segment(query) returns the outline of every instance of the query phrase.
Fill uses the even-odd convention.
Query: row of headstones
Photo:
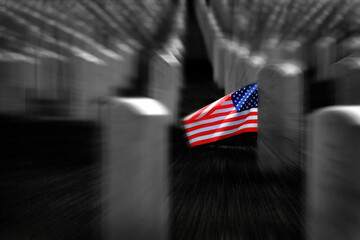
[[[203,33],[207,42],[207,46],[208,54],[213,66],[214,80],[220,88],[224,88],[226,94],[228,94],[250,84],[257,82],[259,83],[259,118],[258,122],[259,126],[258,140],[259,166],[264,171],[275,170],[279,170],[284,166],[292,165],[299,168],[301,164],[301,154],[298,153],[302,146],[302,127],[303,105],[303,90],[302,71],[296,65],[290,64],[281,64],[271,65],[260,55],[251,55],[250,50],[244,46],[240,46],[237,42],[227,39],[222,33],[212,12],[212,8],[208,8],[204,0],[200,0],[196,2],[197,16]],[[282,162],[287,163],[282,166]]]
[[[98,118],[99,103],[104,97],[117,94],[118,89],[132,87],[133,81],[137,74],[138,56],[141,47],[137,42],[130,39],[123,41],[118,41],[111,49],[103,46],[94,40],[59,21],[54,20],[44,11],[27,11],[25,5],[19,5],[10,1],[3,1],[0,10],[5,19],[5,43],[2,49],[0,59],[0,75],[2,80],[0,84],[0,113],[22,115],[35,114],[68,117],[75,119],[93,120]],[[22,34],[22,38],[18,39],[17,30]]]
[[[8,114],[25,115],[40,111],[42,107],[49,107],[55,112],[49,115],[91,120],[96,119],[98,102],[103,97],[116,94],[116,88],[130,87],[132,78],[136,75],[136,67],[138,59],[137,51],[126,44],[119,44],[119,51],[115,54],[108,55],[100,52],[96,53],[92,52],[97,57],[93,58],[85,52],[81,52],[74,49],[74,55],[70,55],[62,57],[57,54],[51,55],[47,55],[47,50],[28,49],[34,52],[34,56],[28,56],[7,50],[2,51],[0,58],[0,74],[1,78],[0,97],[0,110],[1,114]],[[45,112],[44,115],[49,114]]]
[[[240,88],[256,81],[256,75],[259,69],[264,66],[266,61],[264,57],[260,55],[252,54],[251,53],[248,47],[241,45],[225,36],[218,24],[212,9],[208,7],[205,0],[198,0],[196,3],[196,13],[199,24],[204,37],[208,55],[213,67],[213,78],[217,85],[225,90],[225,94],[235,91]]]
[[[290,63],[272,64],[265,65],[266,61],[259,56],[251,56],[248,49],[240,46],[235,42],[225,39],[218,28],[210,10],[203,11],[206,6],[204,1],[197,1],[198,18],[204,34],[208,35],[207,42],[209,57],[213,56],[214,79],[220,87],[225,88],[225,93],[229,93],[255,81],[259,83],[258,134],[258,164],[262,172],[287,172],[293,169],[303,169],[307,174],[307,200],[308,208],[307,217],[307,239],[359,239],[360,203],[357,198],[360,194],[360,185],[357,177],[360,166],[357,162],[360,156],[357,146],[360,140],[359,130],[360,126],[360,108],[356,105],[360,104],[360,99],[358,79],[360,75],[360,59],[357,53],[359,44],[358,37],[354,36],[338,45],[335,39],[330,37],[324,37],[315,44],[315,55],[313,64],[318,70],[316,79],[324,82],[333,87],[327,93],[334,97],[334,101],[328,104],[339,105],[335,107],[323,108],[308,116],[304,116],[305,102],[305,91],[306,81],[301,66]],[[289,58],[300,58],[300,54],[296,53]],[[349,56],[336,62],[338,56]],[[355,105],[353,106],[339,106],[340,105]]]
[[[70,26],[77,28],[77,32],[87,33],[89,38],[99,41],[103,41],[102,34],[107,31],[112,31],[110,34],[122,39],[127,38],[137,38],[140,42],[144,38],[151,38],[157,27],[163,19],[163,15],[172,3],[169,0],[136,2],[123,0],[119,1],[97,1],[91,0],[87,1],[69,0],[65,2],[57,1],[58,2],[51,1],[41,2],[34,0],[25,1],[21,0],[14,2],[2,0],[0,4],[12,6],[29,11],[40,12],[47,15],[52,15],[55,21],[65,22]],[[141,27],[134,31],[134,27],[145,22],[146,19],[146,23]],[[94,28],[103,29],[101,33],[97,30],[94,31]]]
[[[114,52],[107,49],[93,49],[89,47],[83,49],[79,46],[61,44],[61,39],[46,38],[41,41],[40,36],[36,31],[30,37],[39,36],[36,40],[43,43],[35,49],[34,56],[13,51],[8,49],[0,54],[0,113],[5,114],[25,114],[32,103],[28,100],[35,94],[35,99],[47,100],[62,99],[61,90],[68,95],[69,103],[61,103],[61,107],[69,106],[68,116],[75,119],[101,120],[101,140],[103,153],[102,162],[102,196],[104,203],[102,213],[104,239],[167,239],[168,198],[167,173],[169,133],[169,127],[178,116],[179,89],[182,84],[182,54],[184,50],[182,42],[184,30],[185,4],[184,0],[175,25],[177,34],[171,37],[165,49],[156,53],[150,64],[151,70],[149,94],[152,98],[118,97],[109,98],[109,96],[116,96],[115,89],[131,86],[131,78],[137,73],[138,49],[125,42],[117,44],[118,50]],[[62,58],[56,48],[61,48],[67,54]],[[25,19],[18,17],[19,23],[26,25]],[[29,28],[37,26],[29,22]]]
[[[259,88],[258,139],[258,162],[260,169],[264,172],[288,172],[294,169],[301,169],[306,172],[307,194],[307,239],[359,239],[360,203],[358,197],[360,193],[360,186],[358,177],[360,153],[358,147],[360,140],[359,130],[360,126],[360,97],[358,93],[360,89],[357,82],[360,75],[360,59],[349,57],[331,66],[328,70],[337,72],[332,93],[335,97],[335,105],[320,109],[308,115],[304,115],[304,76],[299,68],[291,64],[269,65],[260,70],[258,77]]]
[[[328,67],[328,71],[333,77],[330,82],[333,87],[331,93],[334,97],[333,101],[337,106],[328,107],[318,111],[311,116],[310,120],[307,146],[308,146],[307,164],[309,170],[308,185],[309,197],[308,195],[310,223],[309,221],[309,239],[359,239],[360,202],[358,198],[360,194],[360,182],[358,178],[360,154],[358,146],[360,141],[360,94],[360,90],[358,80],[360,76],[360,59],[356,53]]]
[[[214,73],[214,79],[219,86],[225,88],[225,94],[235,91],[240,88],[247,85],[258,81],[260,86],[261,97],[278,96],[278,99],[263,99],[259,106],[259,123],[259,158],[263,155],[273,158],[273,161],[265,161],[264,163],[276,168],[278,164],[276,159],[282,159],[286,162],[290,159],[294,159],[294,166],[300,166],[301,158],[303,116],[304,110],[304,86],[310,85],[300,80],[303,77],[291,76],[292,74],[301,72],[303,65],[295,66],[291,64],[283,63],[275,67],[273,71],[269,71],[270,76],[266,76],[268,69],[274,67],[269,64],[277,64],[280,60],[268,60],[269,66],[264,67],[266,63],[265,58],[261,56],[251,55],[249,49],[243,46],[240,46],[237,42],[226,39],[219,28],[211,8],[208,8],[204,0],[200,0],[196,2],[197,16],[204,35],[207,42],[209,56],[213,65]],[[315,44],[318,58],[314,58],[319,69],[320,69],[318,79],[326,79],[330,76],[336,79],[352,78],[352,80],[342,80],[335,85],[332,81],[334,91],[327,93],[336,97],[334,104],[340,104],[349,103],[356,104],[356,84],[354,74],[350,77],[345,75],[352,71],[350,68],[356,65],[356,54],[336,64],[331,65],[336,59],[337,51],[341,51],[341,56],[345,56],[356,51],[359,45],[356,37],[351,38],[343,43],[337,49],[336,42],[333,38],[327,37],[320,40]],[[274,82],[266,80],[270,78],[276,81],[280,74],[285,74],[283,78],[294,79],[292,84],[289,79],[283,89],[265,89],[267,84],[274,84]],[[279,109],[271,103],[284,101],[284,105]],[[262,140],[270,137],[274,139],[281,139],[284,143],[279,145],[277,141],[269,140]],[[294,98],[285,100],[283,96],[287,96],[289,90]],[[301,59],[300,55],[296,53],[288,58]],[[279,126],[284,129],[282,131],[270,125]],[[260,132],[262,120],[264,123],[263,131]],[[350,61],[353,64],[344,64]],[[282,96],[278,91],[283,91]],[[281,152],[282,157],[278,156]],[[285,75],[289,72],[289,76]],[[274,93],[269,92],[273,90]]]
[[[281,41],[275,37],[273,38],[269,37],[262,40],[264,42],[260,49],[254,49],[251,42],[239,42],[238,36],[231,36],[224,32],[219,21],[221,21],[214,11],[220,11],[221,9],[212,5],[208,5],[205,0],[199,0],[195,2],[197,17],[205,40],[208,56],[213,65],[214,71],[214,79],[220,82],[220,86],[225,88],[225,92],[229,92],[222,81],[228,78],[221,78],[222,64],[226,65],[223,58],[234,59],[237,54],[240,59],[247,55],[252,59],[255,55],[255,62],[262,62],[265,60],[269,62],[278,62],[283,61],[292,62],[298,65],[305,70],[315,70],[315,74],[314,79],[318,81],[332,76],[328,71],[328,67],[339,60],[348,56],[356,52],[360,51],[360,36],[356,34],[345,36],[332,33],[328,35],[322,35],[313,42],[307,42],[300,39],[296,39]],[[234,55],[230,57],[222,57],[225,55]]]
[[[360,235],[357,224],[360,217],[360,203],[358,199],[360,192],[360,185],[356,175],[360,169],[360,165],[356,163],[360,156],[357,147],[360,140],[360,136],[357,129],[360,129],[360,107],[356,106],[360,104],[360,87],[358,81],[360,74],[360,59],[354,55],[327,67],[327,72],[331,73],[334,80],[329,80],[333,87],[331,92],[327,93],[334,96],[334,104],[339,106],[322,109],[309,116],[304,115],[305,105],[305,81],[302,69],[291,63],[265,65],[264,60],[254,61],[255,57],[239,58],[235,61],[231,61],[231,53],[224,58],[223,72],[218,77],[225,79],[224,85],[227,93],[231,92],[248,84],[258,82],[259,86],[258,131],[258,163],[260,170],[264,172],[286,172],[296,169],[302,169],[308,173],[308,203],[309,207],[308,216],[308,239],[358,239]],[[233,68],[240,73],[232,73]],[[328,228],[336,229],[329,233]],[[338,105],[355,105],[342,107]],[[238,61],[239,65],[231,66]]]
[[[107,204],[104,209],[105,215],[103,222],[104,239],[168,239],[168,217],[169,213],[168,190],[168,167],[170,127],[178,122],[179,112],[178,108],[181,88],[183,84],[182,73],[183,41],[185,10],[185,0],[181,0],[180,5],[173,28],[175,34],[171,34],[167,44],[150,59],[150,68],[148,92],[148,97],[120,97],[111,99],[101,108],[101,120],[103,132],[101,141],[104,145],[103,160],[103,194],[107,199]]]
[[[333,0],[315,1],[317,0],[303,1],[286,1],[272,0],[264,2],[254,0],[246,1],[232,1],[220,0],[218,1],[208,1],[208,8],[212,10],[216,16],[217,22],[223,32],[241,42],[247,42],[253,50],[264,50],[269,47],[274,48],[283,42],[288,40],[301,42],[304,45],[310,45],[324,36],[336,38],[339,43],[354,33],[358,33],[359,11],[358,1],[347,1],[344,5],[344,1]],[[302,45],[303,51],[306,47],[306,54],[312,55],[312,49]]]
[[[272,171],[278,172],[289,171],[293,168],[308,168],[309,208],[310,213],[309,222],[309,239],[358,239],[356,220],[359,216],[359,203],[357,199],[359,192],[357,174],[359,167],[357,163],[358,155],[357,145],[359,141],[360,107],[333,107],[321,110],[312,115],[307,127],[304,126],[303,103],[302,99],[304,95],[302,71],[293,64],[267,65],[260,70],[257,78],[259,83],[259,133],[258,140],[260,169],[265,172]],[[172,113],[157,100],[142,98],[113,98],[102,110],[105,150],[104,175],[107,179],[104,188],[104,194],[110,197],[105,225],[109,228],[110,239],[124,237],[138,239],[149,236],[160,239],[166,238],[166,179],[167,129],[172,121]],[[304,134],[303,129],[307,129],[307,151],[305,155]],[[341,62],[346,69],[350,65],[344,63],[350,59]],[[329,233],[329,226],[337,226],[333,230]],[[308,158],[306,167],[304,157]]]

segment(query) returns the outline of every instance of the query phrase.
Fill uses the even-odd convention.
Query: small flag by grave
[[[189,143],[191,147],[221,140],[239,134],[246,132],[257,132],[258,126],[258,84],[254,83],[229,94],[192,114],[184,118],[183,123]]]

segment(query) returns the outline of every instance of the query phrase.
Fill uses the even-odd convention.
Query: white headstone
[[[227,45],[225,53],[224,66],[225,66],[223,76],[225,94],[229,93],[228,92],[230,80],[230,73],[233,68],[234,70],[234,65],[236,61],[236,50],[238,46],[236,42],[228,40]]]
[[[349,57],[342,60],[332,66],[331,70],[334,74],[335,84],[335,105],[354,105],[360,104],[360,85],[359,81],[360,73],[360,56],[352,56],[354,57]]]
[[[58,68],[60,64],[56,59],[44,57],[39,57],[38,59],[39,63],[37,66],[37,75],[36,84],[37,94],[37,98],[43,100],[54,100],[58,98],[58,81],[57,83],[58,78],[59,70]]]
[[[124,239],[142,240],[147,239],[167,240],[168,198],[167,168],[168,156],[168,140],[169,114],[167,109],[162,104],[155,100],[146,98],[113,98],[102,108],[101,115],[103,131],[102,135],[103,151],[102,173],[103,191],[102,195],[106,204],[103,209],[103,239],[113,240]]]
[[[180,88],[182,84],[182,68],[181,64],[171,53],[165,52],[158,53],[151,59],[150,68],[149,96],[159,101],[165,105],[170,111],[172,116],[172,120],[175,121],[179,115],[179,111],[178,107],[180,98]]]
[[[228,66],[226,73],[225,80],[225,94],[227,94],[237,90],[243,86],[239,86],[239,75],[242,72],[241,67],[243,67],[242,63],[248,61],[252,61],[247,59],[249,59],[250,50],[246,47],[237,45],[237,47],[233,49],[230,53],[231,60],[230,58],[229,62],[230,63],[225,65]],[[257,80],[255,78],[254,82]]]
[[[340,49],[340,57],[347,57],[352,54],[360,52],[360,36],[356,35],[354,36],[352,36],[346,39],[342,42],[341,43],[339,47]]]
[[[220,88],[224,88],[225,86],[225,78],[226,66],[225,62],[229,51],[228,52],[229,41],[223,38],[218,38],[220,39],[216,39],[214,53],[214,66],[213,64],[214,72],[214,79],[217,84]]]
[[[195,2],[195,8],[197,20],[198,20],[200,29],[204,37],[205,44],[207,53],[210,54],[211,50],[210,50],[212,38],[211,40],[211,34],[210,32],[211,28],[209,20],[211,13],[210,14],[206,6],[206,2],[204,0],[200,0]],[[212,55],[207,55],[210,56]]]
[[[118,87],[121,88],[125,88],[132,87],[132,81],[137,75],[138,69],[138,65],[139,57],[136,51],[127,44],[123,43],[119,43],[118,45],[117,43],[118,53],[122,56],[123,60],[124,61],[119,61],[118,70],[119,68],[119,82]]]
[[[235,79],[235,83],[234,87],[236,91],[237,90],[241,88],[250,84],[257,82],[258,78],[258,74],[261,68],[265,65],[265,61],[262,57],[258,56],[251,56],[247,58],[239,58],[237,63],[236,66]]]
[[[288,168],[297,168],[301,166],[302,162],[302,132],[303,110],[303,80],[302,71],[296,66],[292,64],[280,64],[276,65],[268,65],[261,70],[258,77],[259,89],[258,124],[258,160],[259,166],[262,171],[282,171]]]
[[[360,160],[359,162],[360,150],[359,146],[360,140],[360,107],[356,106],[338,106],[325,108],[314,113],[311,120],[309,152],[307,190],[308,188],[308,222],[309,228],[307,240],[336,240],[340,239],[355,240],[360,239],[360,230],[359,226],[360,218],[360,203],[359,199],[360,193]]]
[[[326,78],[332,77],[330,73],[328,68],[334,63],[335,63],[337,55],[337,50],[336,39],[332,37],[323,37],[316,42],[315,47],[315,65],[317,72],[317,77],[316,75],[317,80],[328,79]]]
[[[284,60],[288,62],[290,62],[299,66],[302,66],[300,67],[304,69],[307,58],[303,49],[303,46],[300,41],[294,40],[288,40],[283,42],[282,42],[274,52],[275,56],[274,55],[275,59]]]
[[[104,62],[98,63],[87,61],[85,59],[74,56],[71,60],[71,74],[68,81],[72,81],[69,88],[70,116],[75,119],[86,120],[94,120],[98,119],[98,106],[100,98],[100,92],[101,76],[101,72],[104,68],[103,63]]]
[[[216,39],[216,26],[217,22],[213,13],[211,10],[211,9],[208,10],[207,19],[208,31],[208,35],[207,39],[208,43],[208,47],[207,52],[210,59],[212,57],[214,53],[213,52],[214,46]]]
[[[122,77],[119,66],[125,62],[121,55],[107,49],[98,49],[95,52],[93,48],[88,48],[83,50],[85,50],[94,55],[95,58],[93,59],[85,55],[82,56],[76,55],[70,58],[70,69],[67,70],[71,72],[68,79],[66,79],[69,89],[68,105],[69,111],[69,116],[74,119],[87,120],[97,120],[99,117],[99,105],[107,96],[115,96],[118,88],[128,86],[126,83],[121,83]]]
[[[29,89],[29,84],[30,82],[34,83],[35,73],[35,59],[28,57],[24,55],[18,54],[12,56],[9,51],[6,55],[5,51],[0,54],[0,113],[4,114],[17,115],[25,115],[28,102],[27,104],[27,99],[26,90]]]

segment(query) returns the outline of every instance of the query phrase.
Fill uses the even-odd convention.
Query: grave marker
[[[240,58],[237,63],[236,68],[235,88],[239,89],[240,88],[250,84],[255,83],[258,79],[258,74],[261,68],[265,65],[265,61],[262,57],[258,56],[251,56],[247,58]]]
[[[360,56],[353,55],[340,61],[333,66],[331,72],[335,73],[334,74],[335,84],[335,105],[349,105],[360,104],[360,93],[359,95],[360,87],[359,81],[360,71]]]
[[[225,79],[224,81],[226,69],[225,61],[228,51],[228,47],[229,41],[224,38],[218,38],[220,39],[216,39],[215,45],[214,58],[213,57],[214,65],[213,63],[214,69],[214,79],[217,84],[220,88],[224,88],[225,86]]]
[[[138,69],[138,55],[134,49],[132,48],[127,44],[123,43],[119,43],[118,45],[117,43],[118,52],[123,58],[124,60],[119,62],[119,76],[120,74],[118,87],[121,88],[128,88],[132,87],[132,80],[136,77]]]
[[[99,85],[101,82],[101,71],[105,68],[104,65],[107,64],[103,61],[99,61],[93,62],[77,56],[73,56],[70,60],[71,64],[71,74],[68,80],[72,79],[72,84],[69,83],[69,99],[70,105],[69,114],[72,118],[82,120],[98,120],[98,107],[100,96],[101,89]]]
[[[25,115],[27,107],[27,96],[26,91],[28,88],[30,82],[34,83],[35,69],[35,59],[22,54],[3,50],[0,56],[0,111],[2,114],[17,115]]]
[[[346,39],[342,42],[341,43],[339,47],[340,49],[340,57],[344,58],[354,53],[356,53],[360,52],[360,36],[356,35],[357,36],[352,36]]]
[[[309,230],[307,239],[312,240],[335,240],[340,239],[355,240],[360,239],[360,232],[358,223],[360,219],[360,203],[359,199],[360,191],[360,177],[359,179],[360,164],[359,160],[360,152],[359,144],[360,140],[360,107],[356,106],[337,106],[325,108],[316,112],[311,119],[308,170],[308,216]]]
[[[175,122],[179,114],[178,104],[180,99],[180,88],[182,84],[182,67],[179,61],[170,53],[166,52],[162,52],[156,54],[151,60],[150,71],[149,96],[159,101],[165,105],[171,113],[172,119]]]
[[[104,238],[109,240],[126,239],[140,240],[145,239],[167,239],[167,219],[168,215],[167,196],[167,165],[168,151],[167,147],[168,141],[169,112],[162,104],[155,100],[146,98],[114,98],[102,107],[101,114],[103,131],[102,135],[103,149],[102,177],[103,187],[103,196],[106,202],[103,211],[103,228]]]
[[[317,77],[316,75],[317,80],[327,79],[327,78],[331,77],[331,75],[328,68],[334,63],[335,63],[337,55],[337,50],[336,39],[332,37],[323,37],[316,42],[315,47],[315,66],[317,70]]]
[[[238,85],[238,81],[239,73],[242,71],[238,68],[241,67],[241,63],[245,61],[249,58],[250,50],[247,48],[243,46],[236,45],[232,51],[230,52],[230,56],[231,58],[226,66],[227,66],[227,69],[225,73],[225,94],[238,90],[240,88]]]
[[[258,162],[259,166],[262,171],[274,171],[279,172],[289,168],[297,168],[301,166],[302,162],[301,152],[302,150],[302,130],[303,108],[303,79],[301,70],[296,65],[290,64],[279,64],[275,65],[269,65],[265,67],[260,71],[258,79],[259,85],[258,130]]]

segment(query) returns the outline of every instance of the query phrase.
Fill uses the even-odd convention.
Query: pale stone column
[[[180,62],[170,53],[165,51],[156,54],[151,60],[150,67],[149,97],[153,98],[159,101],[165,105],[169,110],[172,116],[172,120],[176,121],[179,115],[179,109],[178,107],[180,99],[180,91],[182,84],[182,66]]]
[[[331,72],[337,73],[334,75],[335,83],[335,105],[351,105],[360,104],[360,85],[359,81],[360,73],[360,56],[354,55],[340,61],[332,66]]]
[[[301,70],[296,66],[292,64],[279,64],[277,65],[269,65],[265,67],[260,71],[258,80],[259,84],[258,130],[258,162],[259,166],[262,171],[274,171],[279,172],[288,169],[301,167],[302,163],[302,143],[303,99],[303,75]]]
[[[168,139],[169,115],[168,111],[162,104],[155,100],[147,98],[114,98],[102,107],[101,116],[103,152],[102,171],[102,181],[103,185],[102,196],[104,200],[103,217],[103,237],[110,240],[127,239],[139,240],[152,239],[167,240],[168,196],[167,166],[168,162]]]
[[[322,109],[314,113],[312,117],[309,131],[308,162],[308,178],[307,182],[308,198],[308,217],[307,221],[309,226],[307,239],[312,240],[336,240],[340,239],[355,240],[360,239],[360,230],[359,226],[360,218],[360,203],[359,199],[360,193],[360,163],[359,159],[360,153],[360,106],[337,106]]]

